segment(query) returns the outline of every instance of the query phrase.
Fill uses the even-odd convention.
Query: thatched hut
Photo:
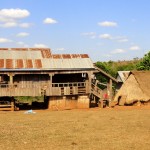
[[[132,73],[131,71],[128,77],[120,89],[117,93],[114,99],[115,102],[118,102],[119,105],[130,104],[132,104],[136,102],[146,102],[150,101],[150,71],[133,71]]]

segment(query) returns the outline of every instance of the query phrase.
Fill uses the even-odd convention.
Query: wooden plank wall
[[[39,88],[1,88],[0,91],[0,96],[41,96],[41,89]]]
[[[17,84],[13,85],[7,86],[9,85],[2,87],[0,87],[0,96],[40,96],[44,93],[46,96],[50,96],[54,95],[52,96],[68,95],[72,95],[83,94],[87,93],[86,91],[86,87],[82,86],[80,87],[76,86],[70,87],[52,87],[52,85],[51,84],[47,85],[43,84],[20,84],[16,85]]]
[[[73,82],[69,82],[61,83],[62,81],[61,81],[57,83],[52,83],[52,77],[50,78],[49,74],[25,74],[27,75],[21,74],[17,74],[13,76],[13,80],[12,83],[14,84],[9,84],[9,78],[8,80],[8,84],[2,85],[1,83],[0,86],[0,96],[40,96],[44,94],[46,94],[46,96],[50,96],[71,95],[84,94],[89,92],[85,89],[87,88],[87,83],[85,82],[75,82],[77,79]],[[79,74],[73,76],[77,77],[75,78],[82,76]],[[67,76],[67,77],[71,76],[69,75]],[[65,74],[64,77],[66,77],[66,76]],[[60,79],[62,80],[62,78]],[[68,80],[68,78],[66,79]]]

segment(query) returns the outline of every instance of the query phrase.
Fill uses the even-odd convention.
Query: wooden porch
[[[72,95],[77,95],[88,94],[89,92],[89,87],[88,83],[84,82],[71,82],[69,83],[52,83],[42,84],[38,83],[30,84],[0,84],[0,97],[3,96],[43,96],[41,95],[50,96],[55,96]]]

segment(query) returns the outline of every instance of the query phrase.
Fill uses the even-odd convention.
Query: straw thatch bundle
[[[150,71],[135,71],[130,73],[127,79],[122,86],[116,95],[114,99],[115,102],[117,102],[122,98],[120,97],[124,97],[124,102],[122,103],[127,104],[131,104],[135,102],[141,101],[145,102],[150,100]]]

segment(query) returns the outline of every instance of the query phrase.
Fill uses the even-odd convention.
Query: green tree
[[[148,53],[144,55],[143,59],[141,60],[137,66],[137,70],[150,70],[150,50]]]
[[[114,62],[112,61],[108,61],[110,62],[97,62],[96,65],[99,69],[100,68],[107,73],[114,77],[115,77],[116,73],[116,71],[114,67],[113,68],[114,64],[113,66]]]
[[[112,61],[108,61],[110,62],[98,62],[97,61],[96,66],[104,71],[114,77],[115,77],[116,74],[114,70],[113,71],[113,67],[112,67],[114,62]],[[105,84],[109,82],[109,79],[104,76],[104,75],[100,73],[96,75],[97,80],[101,81],[100,82]],[[102,89],[105,89],[106,87],[107,86],[100,85],[98,86]]]

